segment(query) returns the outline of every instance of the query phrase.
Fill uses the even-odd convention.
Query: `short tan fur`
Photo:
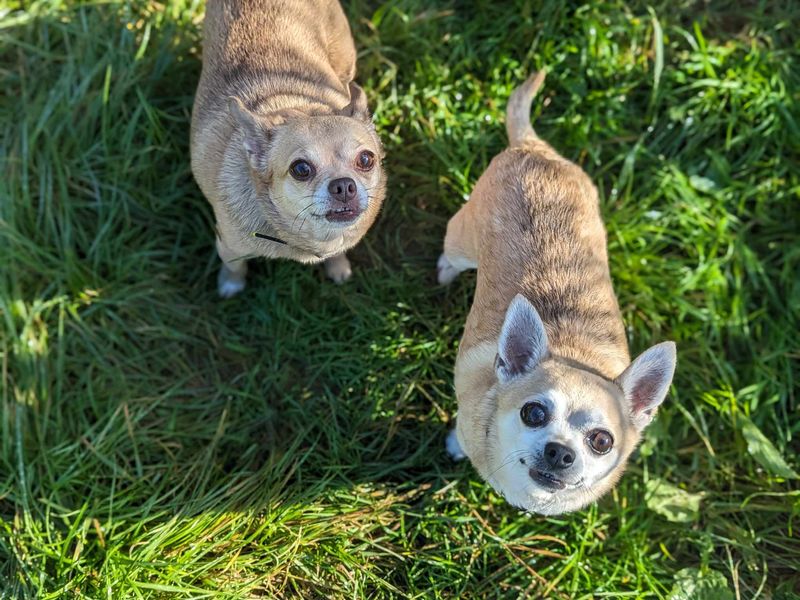
[[[551,514],[578,509],[608,491],[621,476],[628,458],[667,392],[675,366],[674,343],[657,344],[631,365],[624,327],[609,273],[605,230],[599,209],[596,189],[587,175],[536,135],[529,119],[531,100],[544,81],[543,71],[532,76],[513,93],[508,105],[507,125],[510,147],[495,157],[476,185],[469,200],[449,222],[438,273],[440,283],[450,283],[464,269],[477,268],[477,287],[459,350],[455,372],[458,416],[455,436],[447,441],[453,456],[467,455],[481,474],[512,503],[530,511]],[[601,454],[592,449],[608,439],[612,439],[612,448]]]
[[[345,252],[360,240],[377,217],[385,192],[386,178],[381,165],[383,150],[370,116],[364,92],[353,81],[356,70],[356,54],[348,22],[338,2],[323,0],[208,0],[204,29],[203,68],[192,115],[191,146],[193,174],[215,212],[218,252],[223,262],[219,280],[219,293],[226,298],[244,289],[247,257],[287,258],[307,263],[324,261],[328,275],[338,283],[349,278],[351,270]],[[299,160],[309,166],[307,179],[298,179],[292,168]]]

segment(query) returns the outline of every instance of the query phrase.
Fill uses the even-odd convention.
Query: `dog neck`
[[[552,312],[542,311],[551,355],[574,366],[611,380],[618,376],[630,363],[621,317],[614,310],[602,311],[596,317],[566,318],[567,310],[563,313],[550,307]],[[480,265],[478,271],[479,282],[472,310],[469,315],[459,349],[459,360],[473,349],[487,343],[493,348],[493,353],[484,352],[480,354],[487,365],[493,365],[500,333],[508,306],[515,295],[521,293],[540,306],[547,303],[538,299],[529,286],[515,278],[508,281],[488,275],[490,282],[482,283]],[[617,309],[609,281],[607,288],[609,300],[614,302],[613,309]]]

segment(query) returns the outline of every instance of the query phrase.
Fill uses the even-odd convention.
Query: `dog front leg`
[[[218,293],[221,298],[225,299],[230,298],[244,290],[246,285],[247,265],[247,261],[232,250],[218,237],[216,244],[218,254],[223,263],[218,274]]]
[[[341,284],[348,280],[352,275],[352,271],[350,263],[344,252],[325,260],[324,263],[325,272],[328,277],[337,284]]]

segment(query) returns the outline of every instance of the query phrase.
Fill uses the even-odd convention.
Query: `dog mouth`
[[[346,206],[337,207],[327,211],[324,214],[325,219],[331,222],[347,223],[355,220],[361,213],[360,209],[356,206],[344,205]]]
[[[567,487],[567,483],[562,480],[557,478],[550,473],[533,468],[530,468],[529,473],[530,477],[539,484],[546,489],[553,491],[563,490]]]

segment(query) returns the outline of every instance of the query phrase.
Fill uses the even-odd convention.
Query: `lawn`
[[[800,599],[800,401],[798,390],[800,347],[800,5],[796,2],[557,2],[354,2],[346,4],[359,50],[359,81],[367,91],[387,153],[389,192],[381,219],[352,254],[355,277],[341,288],[326,280],[321,269],[287,262],[254,262],[248,290],[228,302],[216,298],[211,211],[191,177],[188,152],[190,110],[197,81],[203,5],[200,1],[23,2],[0,0],[0,403],[0,598],[565,598]],[[586,169],[597,183],[609,234],[611,269],[634,353],[667,338],[678,343],[678,367],[672,391],[617,490],[583,512],[552,518],[521,514],[492,492],[467,463],[453,464],[444,452],[444,437],[456,413],[451,370],[476,279],[467,273],[448,289],[435,285],[435,266],[446,224],[489,161],[506,144],[503,122],[507,95],[528,73],[546,64],[550,74],[532,113],[538,133]]]

